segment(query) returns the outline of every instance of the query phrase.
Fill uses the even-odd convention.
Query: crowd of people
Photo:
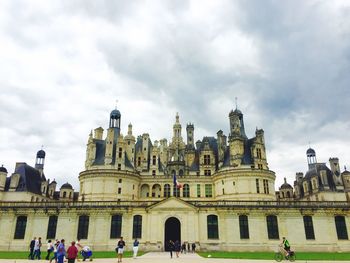
[[[84,247],[80,244],[80,240],[76,241],[72,241],[70,245],[67,249],[66,247],[64,238],[60,240],[56,239],[53,243],[52,240],[48,240],[47,247],[47,253],[45,259],[52,263],[53,260],[56,263],[64,263],[66,258],[68,263],[74,263],[76,259],[79,261],[79,255],[80,253],[84,261],[92,255],[91,251],[88,246],[84,246]],[[27,259],[34,260],[36,259],[41,260],[41,248],[42,246],[41,237],[38,238],[34,237],[29,244],[29,248],[30,252]]]
[[[179,256],[180,252],[185,254],[188,252],[189,254],[192,250],[192,253],[195,253],[196,245],[197,244],[193,243],[190,246],[190,243],[186,242],[183,242],[182,246],[181,244],[177,239],[175,242],[171,240],[169,240],[168,245],[168,249],[170,253],[170,257],[172,258],[173,256],[173,252],[175,252],[177,259]],[[186,244],[187,243],[187,246]]]

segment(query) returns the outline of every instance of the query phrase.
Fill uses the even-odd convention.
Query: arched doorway
[[[169,251],[168,246],[169,240],[172,240],[174,243],[177,239],[181,245],[181,225],[180,221],[176,218],[175,217],[171,217],[166,220],[165,225],[164,245],[164,247],[165,251]]]

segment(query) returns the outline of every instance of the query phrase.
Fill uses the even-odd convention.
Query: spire
[[[176,116],[176,123],[179,124],[179,115],[177,111]]]
[[[236,96],[235,99],[236,111],[238,108],[238,98]]]

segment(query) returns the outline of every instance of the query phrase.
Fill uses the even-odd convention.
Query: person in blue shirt
[[[63,238],[57,248],[57,261],[58,263],[62,263],[64,262],[64,258],[66,254],[66,251],[64,243],[65,241]]]

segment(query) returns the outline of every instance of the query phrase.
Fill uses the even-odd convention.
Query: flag
[[[173,180],[174,184],[177,188],[181,188],[182,186],[178,181],[175,174],[173,176]]]

